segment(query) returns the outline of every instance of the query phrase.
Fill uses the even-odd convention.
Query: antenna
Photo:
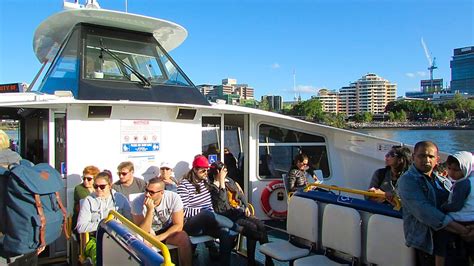
[[[296,77],[295,68],[293,71],[293,89],[295,94],[294,97],[294,101],[297,101],[296,86]]]
[[[425,53],[425,55],[428,61],[429,65],[429,67],[427,68],[430,72],[430,88],[433,89],[433,70],[437,69],[436,62],[436,57],[431,58],[431,54],[425,42],[424,41],[423,36],[421,39],[421,43]]]

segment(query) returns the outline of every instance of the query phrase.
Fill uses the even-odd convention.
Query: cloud
[[[324,89],[325,88],[320,88],[310,85],[299,85],[295,87],[297,88],[286,89],[282,90],[287,93],[288,93],[311,94],[313,94],[311,95],[317,94],[320,89]]]
[[[428,75],[426,72],[422,71],[418,71],[417,73],[420,77],[424,77]]]
[[[423,78],[429,75],[428,74],[428,73],[424,71],[418,71],[414,73],[411,72],[407,73],[404,74],[408,77],[411,78],[421,78],[419,77]]]
[[[276,69],[280,68],[280,64],[275,62],[275,64],[274,62],[271,66],[272,69]]]

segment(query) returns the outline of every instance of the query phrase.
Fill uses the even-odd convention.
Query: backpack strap
[[[66,210],[63,205],[60,197],[59,192],[55,192],[56,199],[59,206],[61,210],[63,217],[63,230],[65,235],[68,240],[70,237],[69,233],[67,229],[67,215]]]
[[[46,246],[45,236],[46,224],[46,219],[45,217],[43,208],[39,194],[34,194],[35,201],[35,205],[41,222],[40,231],[39,233],[40,243],[39,249]]]

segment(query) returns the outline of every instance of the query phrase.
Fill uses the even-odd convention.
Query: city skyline
[[[421,41],[422,37],[438,66],[434,73],[434,79],[443,78],[446,85],[451,80],[450,65],[454,49],[474,45],[474,2],[465,0],[445,1],[372,0],[330,1],[307,0],[243,1],[232,0],[195,2],[178,0],[174,1],[128,0],[128,12],[170,20],[188,29],[188,39],[170,54],[195,84],[220,84],[222,79],[233,78],[254,88],[256,100],[265,95],[281,95],[285,101],[292,100],[295,94],[307,99],[316,94],[319,89],[339,90],[370,72],[397,84],[397,96],[404,96],[406,91],[417,91],[420,87],[420,80],[429,79],[428,64]],[[30,82],[41,67],[32,50],[32,40],[34,32],[39,23],[49,16],[62,10],[62,1],[7,0],[0,2],[0,83]],[[102,8],[125,11],[125,1],[110,1],[100,0]],[[293,79],[294,72],[296,77],[295,86]]]

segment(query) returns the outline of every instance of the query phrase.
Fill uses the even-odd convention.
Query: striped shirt
[[[183,203],[185,219],[192,217],[198,214],[202,210],[208,210],[213,211],[211,197],[210,193],[206,186],[205,187],[204,181],[199,182],[198,184],[200,188],[200,193],[198,194],[193,184],[190,183],[187,179],[183,179],[180,183],[178,187],[177,191],[181,198]]]

